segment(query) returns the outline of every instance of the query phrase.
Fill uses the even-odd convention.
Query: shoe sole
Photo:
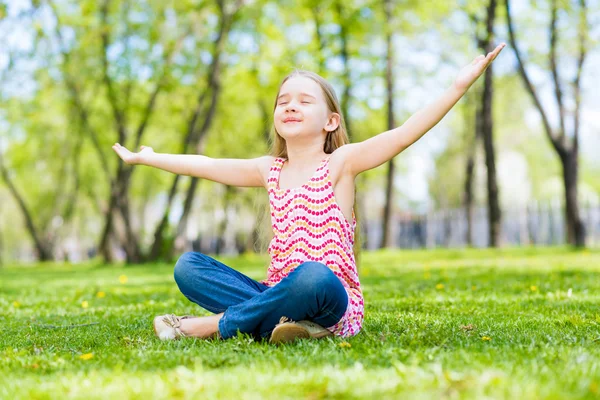
[[[271,335],[270,343],[278,344],[291,342],[297,339],[305,338],[309,338],[311,337],[309,333],[305,328],[292,324],[288,324],[283,326],[275,327]]]
[[[301,326],[294,324],[291,323],[279,326],[276,326],[271,335],[270,343],[275,343],[273,344],[291,342],[297,339],[309,338],[320,339],[324,337],[330,336],[334,335],[332,333],[326,330],[313,335],[311,335],[307,329]]]

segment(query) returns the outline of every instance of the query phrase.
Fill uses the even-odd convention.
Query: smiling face
[[[284,82],[279,91],[274,113],[274,124],[277,133],[286,140],[302,137],[307,138],[316,138],[323,137],[327,132],[335,130],[339,123],[339,115],[329,110],[323,91],[317,82],[310,78],[298,75],[290,78]]]

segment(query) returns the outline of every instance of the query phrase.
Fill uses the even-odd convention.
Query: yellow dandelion
[[[471,288],[472,291],[475,291],[477,288],[474,284]]]
[[[89,305],[88,301],[82,301],[81,305],[82,309],[83,307],[84,309],[89,307]]]
[[[15,301],[12,303],[13,307],[17,308],[20,307],[21,304],[17,301]]]
[[[128,279],[126,275],[120,275],[119,277],[119,281],[122,285],[123,284],[127,283]]]
[[[492,338],[488,336],[484,336],[480,339],[482,339],[482,341],[490,341],[491,339]]]
[[[101,291],[99,291],[96,296],[99,298],[104,298],[106,296],[105,292]]]
[[[350,348],[351,346],[351,344],[347,342],[344,341],[344,342],[339,343],[339,347],[344,348]]]
[[[537,287],[535,285],[531,285],[533,286],[530,286],[530,290],[533,291],[537,291]]]
[[[78,357],[83,360],[88,360],[94,357],[93,353],[85,353],[87,354],[83,354]]]
[[[440,290],[444,288],[444,284],[440,283],[439,283],[434,287],[438,290]]]
[[[426,279],[430,279],[431,277],[431,273],[429,272],[425,272],[424,274],[424,278]]]

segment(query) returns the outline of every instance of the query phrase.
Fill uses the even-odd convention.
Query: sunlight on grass
[[[161,264],[140,266],[62,265],[0,268],[0,326],[0,398],[215,398],[456,398],[598,398],[600,390],[600,251],[576,252],[560,249],[386,251],[362,254],[359,270],[366,303],[365,329],[355,337],[300,342],[278,348],[243,335],[224,341],[192,339],[166,343],[156,339],[151,327],[152,316],[167,313],[209,315],[182,296],[172,278],[172,265]],[[265,276],[267,257],[250,255],[219,259],[258,280]]]

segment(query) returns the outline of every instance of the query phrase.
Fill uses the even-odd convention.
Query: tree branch
[[[564,154],[565,149],[561,142],[554,135],[547,116],[540,101],[536,91],[526,71],[524,63],[516,42],[515,34],[510,12],[510,0],[505,0],[506,15],[509,34],[509,40],[518,62],[518,69],[524,81],[526,88],[532,97],[534,104],[540,113],[545,131],[549,139],[556,150],[560,154]]]
[[[110,174],[107,160],[100,146],[97,133],[93,128],[90,122],[89,114],[86,107],[85,107],[78,87],[73,76],[69,71],[70,57],[70,53],[66,50],[64,40],[60,30],[61,22],[60,17],[52,1],[47,1],[56,19],[55,32],[58,40],[59,50],[64,60],[64,64],[65,66],[63,70],[65,77],[65,82],[70,93],[85,129],[89,134],[94,148],[100,160],[101,167],[107,178],[112,185],[112,179]]]
[[[113,113],[119,137],[119,143],[126,143],[127,133],[126,128],[125,115],[119,105],[115,90],[114,83],[111,78],[108,70],[109,68],[108,56],[107,54],[110,41],[109,38],[108,11],[109,11],[110,0],[104,0],[101,9],[101,39],[102,47],[101,51],[102,55],[102,68],[103,80],[107,88],[109,102],[111,106]]]
[[[40,261],[45,261],[50,259],[51,255],[49,250],[40,238],[38,231],[34,224],[32,216],[24,199],[15,186],[10,178],[8,171],[4,165],[2,153],[0,151],[0,174],[17,203],[22,212],[29,233],[39,254]]]
[[[559,110],[559,116],[560,130],[557,139],[561,142],[564,147],[565,144],[564,140],[565,138],[565,111],[563,101],[563,96],[560,84],[560,80],[558,70],[556,59],[557,35],[556,25],[557,23],[557,0],[552,0],[551,5],[550,41],[549,43],[550,53],[550,67],[553,79],[555,90],[555,95]]]
[[[577,71],[576,76],[573,82],[575,98],[574,125],[573,150],[578,151],[579,139],[579,132],[581,109],[581,78],[583,66],[587,55],[586,42],[586,38],[588,30],[586,4],[585,0],[579,0],[580,9],[579,12],[578,42],[579,48],[579,56],[577,62]]]
[[[150,96],[146,106],[140,123],[136,132],[134,149],[137,149],[140,145],[143,134],[153,110],[159,93],[164,86],[168,74],[169,68],[175,56],[181,47],[185,38],[188,36],[191,31],[191,25],[177,40],[169,50],[165,58],[164,65],[162,73],[155,86],[155,87]]]

